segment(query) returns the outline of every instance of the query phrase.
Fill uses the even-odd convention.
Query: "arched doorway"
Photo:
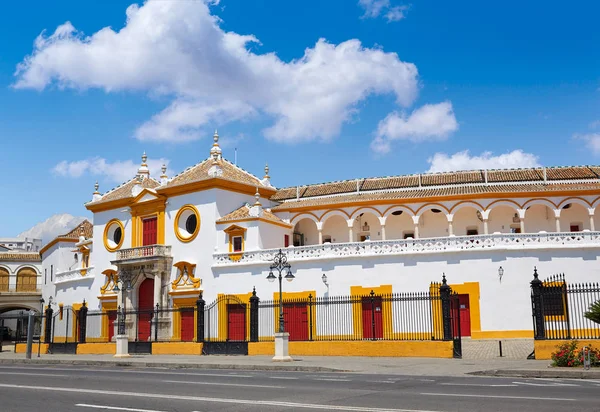
[[[483,222],[483,218],[481,212],[473,206],[464,206],[454,212],[453,221],[453,234],[457,236],[472,236],[482,234],[484,233]]]
[[[589,212],[585,207],[578,203],[572,202],[574,203],[567,203],[561,207],[560,220],[560,224],[561,232],[579,232],[585,230],[590,230],[590,225]]]
[[[0,267],[0,292],[8,292],[9,290],[9,273],[7,269]]]
[[[324,218],[322,233],[323,233],[323,243],[343,243],[348,242],[353,240],[349,238],[349,232],[347,222],[342,216],[335,214],[327,214]]]
[[[37,289],[37,274],[34,269],[30,268],[31,267],[27,267],[19,270],[17,274],[17,283],[16,287],[18,292],[35,292]]]
[[[308,218],[303,218],[295,224],[293,232],[293,245],[296,247],[302,246],[313,245],[318,244],[318,230],[316,224],[312,219]]]
[[[146,278],[140,285],[138,293],[138,341],[148,341],[151,335],[151,324],[153,312],[154,292],[154,278]]]
[[[493,205],[488,215],[488,231],[490,234],[499,233],[520,233],[521,229],[520,224],[520,220],[516,205],[514,206],[503,204],[499,204],[497,205]]]

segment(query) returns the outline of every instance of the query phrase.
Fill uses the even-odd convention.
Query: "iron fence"
[[[531,296],[534,336],[536,340],[593,339],[600,339],[600,325],[585,316],[590,311],[591,305],[600,301],[600,283],[567,283],[564,274],[554,275],[543,281],[539,279],[537,269],[534,269],[534,278],[531,284]]]

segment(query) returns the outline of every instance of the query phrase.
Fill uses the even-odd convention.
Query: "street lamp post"
[[[131,283],[133,277],[133,273],[128,271],[119,271],[118,277],[115,281],[115,285],[112,290],[117,293],[121,290],[121,307],[117,314],[118,318],[118,327],[116,339],[116,345],[117,345],[115,357],[128,357],[128,337],[126,333],[126,294],[133,289]],[[118,283],[121,283],[121,288],[119,288]]]
[[[280,249],[273,259],[273,263],[270,267],[270,271],[267,279],[270,283],[278,279],[279,281],[279,333],[285,333],[284,322],[283,308],[282,295],[282,279],[284,278],[290,283],[295,277],[291,271],[291,265],[287,261],[287,255],[283,253],[281,249]],[[273,270],[275,270],[279,273],[277,277],[274,275]],[[287,270],[287,274],[282,278],[282,273]]]
[[[37,357],[40,358],[41,339],[42,319],[43,314],[44,310],[44,305],[45,301],[42,297],[40,300],[40,307],[41,305],[40,312],[40,320],[39,324],[40,330],[38,341],[38,352]]]
[[[288,347],[289,339],[289,333],[285,333],[283,307],[282,282],[284,278],[290,282],[295,278],[291,271],[291,266],[287,260],[287,255],[280,250],[274,257],[273,262],[270,266],[270,271],[267,280],[270,282],[274,282],[277,278],[279,282],[279,324],[278,333],[275,334],[275,355],[272,361],[291,361],[292,359],[289,355]],[[278,276],[274,275],[273,271],[278,271]],[[287,271],[284,277],[283,272]]]

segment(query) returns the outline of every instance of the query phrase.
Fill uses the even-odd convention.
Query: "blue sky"
[[[232,160],[237,146],[239,165],[259,176],[268,160],[273,183],[279,187],[352,178],[480,167],[600,164],[600,62],[597,50],[600,38],[596,25],[600,6],[597,2],[525,2],[350,0],[259,1],[221,0],[218,4],[189,1],[164,1],[131,7],[131,1],[67,1],[55,2],[8,2],[0,16],[0,138],[4,177],[0,183],[1,236],[13,236],[56,213],[88,216],[82,204],[90,199],[96,179],[103,193],[131,175],[145,150],[155,171],[163,161],[169,164],[169,176],[208,157],[213,130],[218,127],[226,157]]]

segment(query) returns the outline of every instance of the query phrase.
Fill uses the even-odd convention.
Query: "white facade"
[[[87,207],[94,213],[89,270],[83,276],[73,267],[72,246],[55,245],[44,254],[43,269],[55,268],[52,285],[44,285],[44,295],[51,295],[63,305],[80,304],[84,299],[92,310],[114,310],[123,299],[110,288],[101,289],[110,283],[110,274],[128,271],[137,274],[126,304],[136,307],[142,303],[174,308],[194,301],[201,292],[208,303],[221,294],[247,295],[255,286],[260,299],[273,299],[278,286],[265,281],[271,259],[280,248],[287,253],[296,279],[285,285],[285,292],[314,293],[315,297],[349,295],[353,287],[377,289],[384,286],[393,292],[425,292],[445,274],[452,289],[469,297],[472,338],[532,337],[531,307],[529,286],[535,266],[542,277],[564,272],[569,282],[597,281],[599,276],[600,232],[596,232],[600,194],[600,180],[591,167],[506,172],[481,171],[481,182],[426,185],[427,179],[447,178],[444,174],[405,177],[419,183],[408,187],[391,187],[383,177],[380,189],[360,190],[368,181],[347,183],[351,189],[339,189],[345,182],[329,184],[336,189],[328,192],[328,184],[276,190],[270,184],[268,173],[262,180],[223,160],[216,135],[210,158],[170,179],[163,173],[159,181],[149,177],[144,161],[136,178],[102,195],[97,190]],[[147,303],[137,290],[146,278],[154,282],[151,299]],[[122,236],[107,240],[118,225],[122,227]],[[192,281],[181,281],[184,267]],[[511,176],[526,172],[533,180]],[[185,219],[195,213],[197,226]],[[304,196],[310,189],[316,194]]]

